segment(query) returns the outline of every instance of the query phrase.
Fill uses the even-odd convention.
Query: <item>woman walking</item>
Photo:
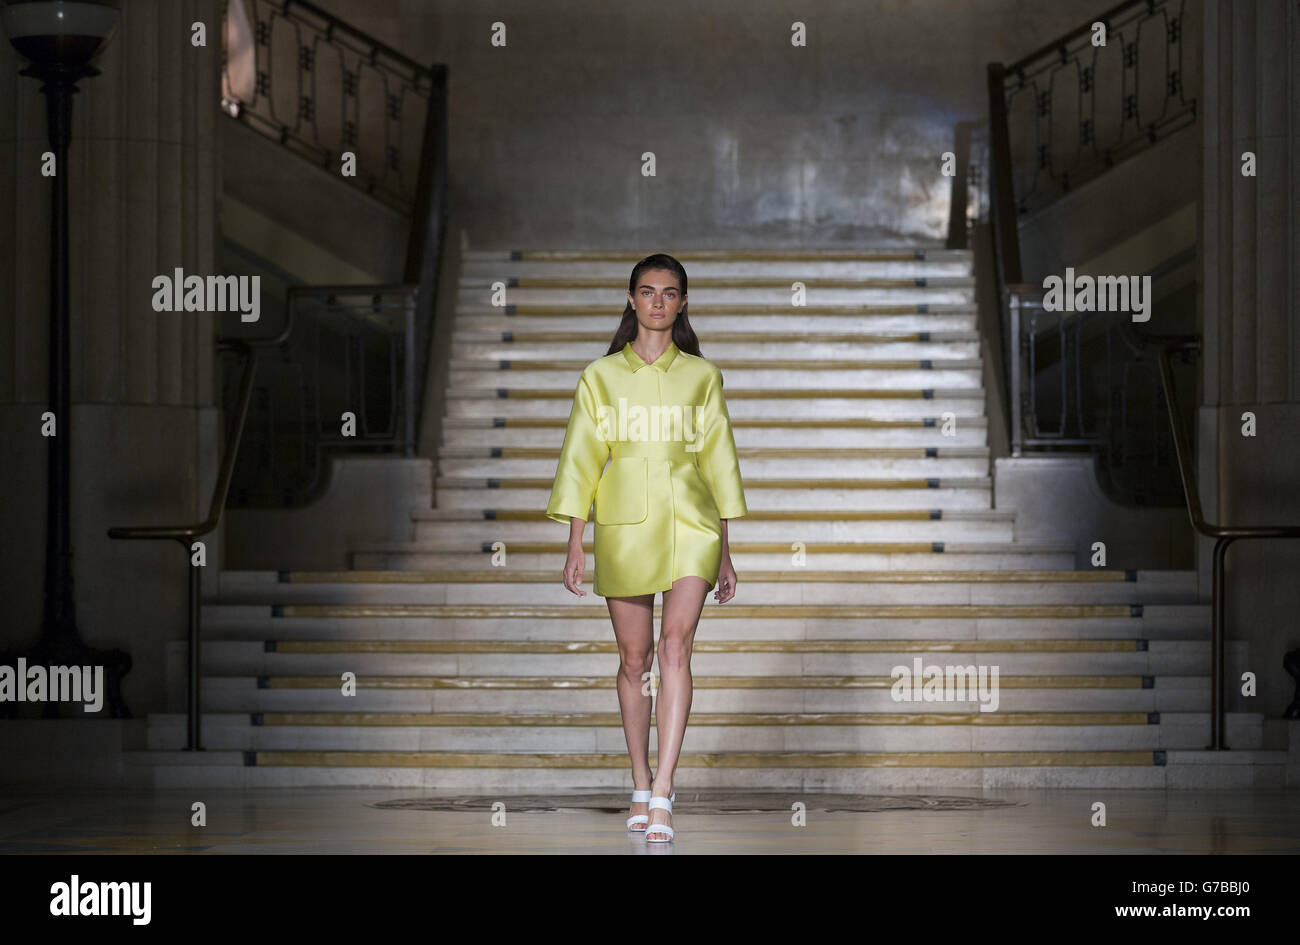
[[[721,371],[703,357],[687,316],[687,275],[679,261],[663,253],[638,261],[629,280],[627,305],[606,356],[589,363],[579,379],[546,515],[571,525],[563,585],[579,597],[585,560],[581,535],[595,500],[595,594],[605,597],[620,654],[617,690],[635,785],[627,829],[644,831],[648,842],[671,842],[673,782],[693,695],[690,659],[694,636],[707,592],[714,589],[718,604],[734,597],[737,583],[729,552],[727,521],[747,513],[730,419],[723,394]],[[659,654],[660,679],[657,715],[659,773],[652,778],[649,763],[650,697],[642,685],[652,666],[654,595],[663,594]]]

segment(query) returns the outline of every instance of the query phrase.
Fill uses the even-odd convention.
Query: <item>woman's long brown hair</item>
[[[661,269],[672,271],[678,278],[680,291],[684,297],[687,293],[687,274],[681,263],[669,254],[658,253],[646,257],[635,265],[629,279],[629,293],[635,294],[640,277],[645,271]],[[688,320],[688,302],[679,311],[672,326],[672,340],[681,351],[701,357],[698,340]],[[639,329],[634,307],[629,300],[626,304],[622,318],[613,336],[607,355],[621,351],[627,343],[636,339]]]

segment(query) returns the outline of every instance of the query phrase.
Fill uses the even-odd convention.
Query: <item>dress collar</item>
[[[675,342],[671,342],[662,354],[652,363],[648,365],[632,348],[631,342],[627,342],[622,350],[628,364],[634,373],[647,366],[655,368],[665,372],[669,369],[679,350]]]

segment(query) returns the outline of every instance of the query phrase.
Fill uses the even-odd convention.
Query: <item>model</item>
[[[693,694],[689,662],[694,636],[707,592],[714,589],[718,604],[735,596],[737,581],[729,552],[727,521],[748,513],[719,369],[700,355],[698,342],[687,318],[687,274],[679,261],[663,253],[638,261],[629,280],[627,305],[606,356],[590,363],[579,378],[546,515],[571,526],[563,582],[572,593],[583,596],[583,530],[594,500],[595,594],[606,598],[620,655],[617,690],[635,786],[627,827],[653,842],[670,842],[673,781]],[[663,597],[658,655],[660,671],[657,717],[659,769],[653,780],[649,766],[650,674],[654,652],[652,608],[658,591]]]

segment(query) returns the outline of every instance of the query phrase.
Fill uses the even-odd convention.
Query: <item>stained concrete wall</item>
[[[656,249],[941,242],[946,234],[950,184],[939,172],[940,154],[952,148],[954,123],[987,114],[985,67],[989,61],[1013,62],[1107,7],[1098,0],[882,0],[824,0],[808,7],[754,0],[666,0],[656,4],[453,0],[319,0],[319,5],[420,62],[449,65],[452,191],[473,248],[585,248]],[[792,23],[806,24],[807,47],[791,47]],[[641,177],[642,153],[656,154],[657,177]],[[505,24],[505,47],[492,46],[493,23]]]

